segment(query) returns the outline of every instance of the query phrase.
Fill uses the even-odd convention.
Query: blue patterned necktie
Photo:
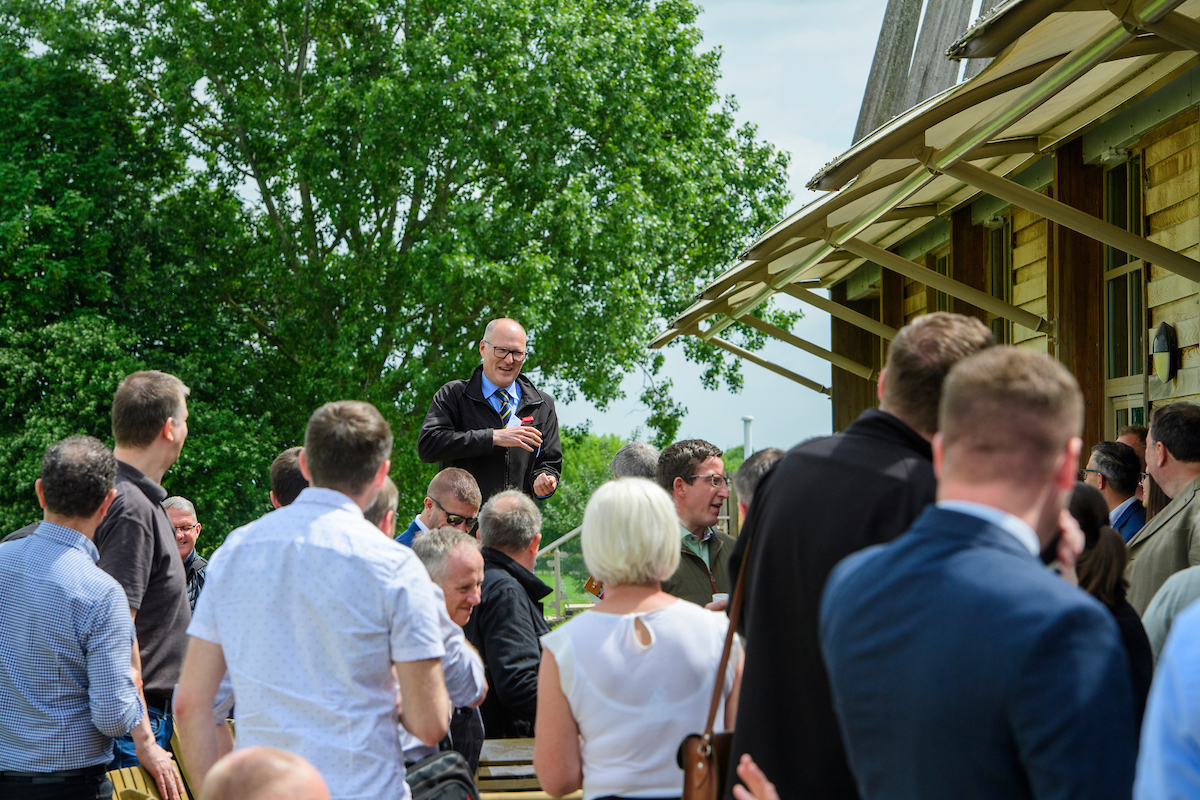
[[[502,389],[498,389],[495,393],[500,402],[500,408],[499,413],[501,417],[503,425],[507,427],[513,415],[513,408],[510,397],[507,392]]]

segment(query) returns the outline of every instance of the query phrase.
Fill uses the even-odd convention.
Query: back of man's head
[[[271,491],[280,506],[290,505],[296,498],[309,484],[300,467],[299,456],[303,448],[296,446],[283,451],[276,457],[271,466],[270,475]]]
[[[479,532],[482,545],[510,554],[521,552],[529,548],[535,536],[541,532],[542,517],[534,501],[518,490],[511,489],[493,495],[483,506],[479,514]]]
[[[673,494],[674,490],[674,480],[678,477],[690,484],[692,477],[701,463],[713,457],[721,457],[722,450],[706,440],[693,439],[676,442],[662,451],[657,466],[656,480],[667,492]]]
[[[398,504],[398,488],[390,477],[386,477],[383,485],[372,502],[363,512],[365,520],[380,528],[388,511],[396,512]]]
[[[99,440],[89,436],[72,436],[58,442],[47,449],[42,459],[40,477],[46,511],[64,518],[85,519],[96,513],[114,485],[118,468],[117,462],[112,452]]]
[[[421,532],[416,535],[412,544],[413,551],[422,562],[434,582],[440,584],[445,576],[445,567],[452,553],[459,548],[478,550],[481,544],[473,535],[448,526],[444,526],[433,530]]]
[[[128,375],[119,385],[115,393],[112,408],[112,427],[115,444],[122,447],[145,448],[154,442],[168,419],[179,416],[186,398],[191,391],[177,377],[158,371],[140,371]]]
[[[482,502],[481,492],[475,479],[469,472],[460,468],[450,467],[440,471],[431,481],[427,489],[427,496],[440,502],[446,502],[451,499],[478,508]]]
[[[944,381],[951,368],[960,360],[994,344],[994,337],[988,328],[976,318],[944,312],[937,312],[919,316],[900,330],[890,345],[887,359],[881,408],[898,417],[919,432],[930,436],[938,431],[938,409]]]
[[[1149,436],[1154,442],[1162,443],[1173,458],[1178,461],[1188,463],[1200,462],[1200,405],[1189,402],[1177,402],[1155,408],[1149,430]]]
[[[762,478],[778,459],[784,455],[784,451],[779,448],[767,448],[754,453],[742,463],[735,474],[733,480],[739,502],[749,507],[757,487]]]
[[[1058,459],[1063,455],[1071,439],[1080,436],[1083,419],[1083,400],[1078,384],[1065,367],[1047,355],[1021,348],[1006,346],[988,348],[955,364],[946,379],[940,406],[940,429],[944,445],[943,476],[968,484],[1006,483],[1018,486],[1037,486],[1051,477]]]
[[[621,447],[614,456],[610,465],[610,470],[614,478],[635,477],[642,477],[653,481],[657,480],[657,470],[660,454],[657,448],[645,442],[637,441],[632,441]]]
[[[313,486],[333,489],[352,496],[362,492],[374,478],[380,467],[390,456],[393,440],[390,426],[373,405],[359,401],[335,401],[322,406],[311,416],[306,430],[304,452],[307,469]]]
[[[1148,430],[1146,426],[1139,424],[1130,424],[1122,427],[1118,432],[1117,438],[1130,437],[1139,441],[1144,449],[1146,441]]]
[[[1114,493],[1123,497],[1130,497],[1136,492],[1142,469],[1141,462],[1135,450],[1130,445],[1106,440],[1094,446],[1091,452],[1091,460]]]
[[[205,776],[201,800],[330,800],[328,789],[321,776],[311,764],[300,756],[270,747],[255,746],[233,751],[219,760]]]

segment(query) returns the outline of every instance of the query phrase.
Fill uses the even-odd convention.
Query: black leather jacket
[[[434,396],[418,437],[418,455],[423,462],[439,462],[439,469],[458,467],[467,470],[477,481],[484,501],[494,494],[509,488],[515,488],[535,497],[533,486],[536,475],[545,473],[561,478],[562,453],[553,398],[539,391],[523,374],[517,377],[522,396],[518,416],[533,419],[523,424],[535,426],[542,434],[542,446],[534,453],[518,447],[500,447],[492,445],[492,431],[502,427],[501,417],[482,394],[482,365],[468,379],[447,382]]]

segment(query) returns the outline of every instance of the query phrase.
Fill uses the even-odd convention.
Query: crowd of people
[[[165,797],[343,799],[408,798],[407,768],[451,750],[475,773],[485,739],[534,737],[534,768],[542,788],[555,797],[581,790],[585,800],[681,797],[680,742],[705,728],[711,697],[718,708],[716,729],[733,731],[729,798],[1190,797],[1200,785],[1200,696],[1193,689],[1200,631],[1200,470],[1200,405],[1160,403],[1147,427],[1132,426],[1082,452],[1083,400],[1074,377],[1045,354],[995,344],[987,328],[974,318],[933,312],[897,333],[878,381],[879,404],[838,434],[752,454],[731,477],[715,444],[691,438],[662,449],[634,441],[614,455],[612,477],[587,502],[580,537],[599,602],[552,630],[541,602],[552,590],[533,573],[543,536],[539,504],[560,486],[562,459],[553,400],[520,373],[528,354],[525,331],[512,319],[489,322],[479,345],[481,365],[469,379],[449,382],[434,396],[417,444],[421,459],[439,464],[420,509],[405,528],[391,471],[392,432],[377,408],[359,401],[331,401],[311,414],[302,445],[283,450],[270,467],[270,512],[232,532],[206,562],[197,551],[203,509],[160,485],[188,438],[187,386],[176,376],[150,371],[126,376],[113,394],[113,449],[89,436],[68,436],[47,449],[34,490],[44,517],[0,541],[0,797],[111,798],[110,769],[142,765]],[[733,486],[743,527],[736,539],[717,527]],[[728,596],[740,587],[745,599],[727,662]]]

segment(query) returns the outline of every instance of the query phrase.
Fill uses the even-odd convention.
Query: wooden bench
[[[162,800],[153,779],[145,769],[139,766],[114,770],[107,773],[113,785],[113,800]]]
[[[550,796],[542,791],[533,768],[534,739],[530,738],[485,740],[481,753],[479,769],[476,774],[476,782],[483,800],[550,800]],[[578,791],[566,796],[566,800],[581,800],[582,792]]]

